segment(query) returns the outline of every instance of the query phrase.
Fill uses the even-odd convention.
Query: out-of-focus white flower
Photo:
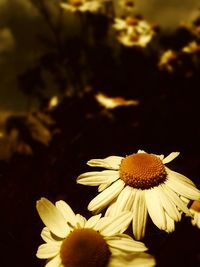
[[[128,16],[124,19],[120,18],[115,18],[115,21],[113,25],[114,29],[118,32],[117,38],[119,42],[126,46],[139,46],[144,47],[150,42],[153,37],[155,33],[152,26],[146,21],[141,19],[139,19],[133,16]]]
[[[182,52],[190,54],[198,52],[200,52],[200,44],[199,44],[195,41],[190,42],[189,44],[182,48]]]
[[[46,227],[44,227],[41,233],[41,236],[45,243],[39,246],[36,256],[41,259],[49,259],[44,267],[67,267],[71,266],[90,267],[115,267],[126,266],[130,267],[139,266],[150,267],[155,265],[155,259],[146,253],[144,253],[147,249],[143,243],[134,240],[129,236],[122,233],[126,229],[132,218],[132,214],[129,212],[124,212],[114,217],[101,217],[101,214],[93,216],[87,220],[79,214],[75,214],[69,205],[63,201],[57,201],[55,205],[45,198],[41,198],[37,203],[36,207],[41,218]]]
[[[134,9],[135,5],[135,1],[133,0],[119,0],[119,3],[120,7],[126,11],[132,12]]]
[[[160,58],[158,65],[160,69],[162,69],[166,70],[170,72],[173,72],[174,68],[173,64],[177,61],[177,56],[176,52],[170,49],[164,52],[163,53]]]
[[[48,109],[52,109],[56,107],[59,103],[59,99],[58,96],[54,96],[51,98],[50,99],[48,103]]]
[[[191,220],[192,224],[195,226],[197,226],[200,230],[200,201],[197,200],[193,201],[193,202],[190,208],[190,212],[191,212],[193,216]]]
[[[104,107],[107,109],[113,109],[117,107],[124,106],[131,106],[129,105],[135,106],[139,105],[139,101],[137,100],[125,100],[124,98],[120,97],[109,97],[102,93],[97,93],[95,96],[96,100]]]
[[[190,216],[191,214],[185,202],[180,198],[183,197],[189,200],[200,200],[200,191],[197,189],[192,181],[183,175],[173,171],[166,167],[165,164],[171,161],[180,154],[177,152],[173,152],[165,158],[161,155],[150,154],[140,150],[136,153],[125,157],[116,156],[112,156],[102,159],[92,159],[87,162],[88,165],[94,167],[102,167],[109,170],[88,172],[81,174],[77,179],[77,183],[92,186],[99,186],[99,194],[89,203],[88,208],[91,211],[99,211],[107,207],[106,216],[115,216],[121,212],[127,210],[133,212],[132,229],[135,237],[137,240],[144,238],[147,219],[147,215],[149,214],[153,222],[158,228],[167,232],[172,232],[175,228],[175,222],[181,220],[181,216],[183,212]]]
[[[94,13],[98,11],[102,6],[104,1],[102,0],[68,0],[67,3],[64,3],[64,2],[60,4],[62,8],[67,10],[70,11],[74,12],[78,11],[83,12],[90,12]]]
[[[13,50],[15,45],[15,41],[12,33],[10,29],[8,28],[3,28],[1,29],[0,30],[0,53],[5,52],[9,52]]]

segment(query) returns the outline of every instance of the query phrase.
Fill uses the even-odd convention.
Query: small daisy
[[[199,229],[200,227],[200,201],[195,200],[195,202],[194,200],[190,208],[190,211],[193,216],[191,220],[191,221],[193,225],[198,227]]]
[[[171,161],[180,154],[177,152],[173,152],[165,158],[161,155],[150,154],[140,150],[136,153],[125,157],[112,156],[102,159],[93,159],[88,161],[87,165],[94,167],[102,167],[109,170],[82,173],[77,179],[77,183],[92,186],[99,186],[99,194],[89,203],[88,208],[91,212],[99,211],[107,207],[106,216],[113,216],[118,214],[122,211],[128,210],[133,212],[132,228],[134,236],[138,240],[144,237],[147,219],[147,214],[149,214],[153,222],[158,228],[167,232],[172,232],[175,228],[175,221],[180,221],[182,212],[191,215],[186,203],[182,198],[190,200],[200,200],[200,191],[197,189],[192,181],[183,175],[169,169],[165,164]]]
[[[199,44],[195,41],[193,41],[189,43],[188,42],[187,46],[186,46],[182,48],[182,52],[190,54],[200,52],[200,44]]]
[[[133,0],[120,0],[119,3],[120,7],[125,10],[131,12],[134,10],[135,6],[135,1]]]
[[[165,51],[164,51],[160,57],[159,63],[158,64],[159,68],[163,70],[167,70],[169,72],[173,72],[175,63],[178,61],[178,57],[175,51],[174,51],[170,49]]]
[[[145,47],[151,40],[154,35],[154,31],[150,24],[144,20],[139,19],[133,16],[128,16],[124,19],[119,18],[115,18],[115,22],[112,26],[118,31],[118,35],[117,38],[119,42],[126,46],[138,46]]]
[[[121,263],[125,264],[130,267],[135,266],[154,266],[155,260],[149,254],[145,253],[147,249],[143,243],[133,240],[130,236],[121,233],[126,229],[132,218],[132,214],[129,212],[123,212],[119,215],[111,218],[107,217],[101,217],[101,214],[93,216],[87,220],[79,214],[75,215],[69,205],[63,201],[58,201],[55,205],[45,198],[41,198],[37,203],[36,207],[41,218],[46,227],[43,228],[41,235],[45,243],[39,246],[36,256],[41,259],[49,259],[44,267],[111,267],[122,266]],[[139,261],[142,265],[134,265],[138,263]]]
[[[66,3],[62,3],[60,4],[62,8],[66,9],[66,10],[74,12],[78,11],[83,12],[97,12],[102,6],[102,2],[104,1],[92,0],[70,0]]]
[[[122,106],[135,106],[139,105],[139,101],[137,100],[126,100],[122,97],[109,97],[104,94],[100,92],[96,94],[95,97],[99,104],[100,104],[107,109],[113,109]]]

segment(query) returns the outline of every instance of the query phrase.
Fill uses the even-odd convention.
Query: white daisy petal
[[[79,214],[76,214],[76,221],[77,219],[76,227],[79,228],[85,228],[86,220],[86,218]]]
[[[71,208],[67,203],[62,200],[58,201],[57,201],[55,205],[56,205],[57,209],[61,212],[66,221],[70,222],[70,224],[74,226],[75,224],[76,226],[77,218],[76,220],[76,216],[75,214]]]
[[[116,203],[115,207],[112,211],[112,216],[116,216],[118,214],[122,211],[126,210],[130,210],[131,207],[129,206],[130,204],[130,200],[131,202],[131,206],[133,202],[132,192],[133,194],[134,189],[133,189],[129,186],[125,186],[125,187],[121,192],[118,197],[115,203]]]
[[[110,184],[119,178],[119,172],[117,171],[107,170],[103,170],[105,171],[93,172],[88,172],[84,173],[79,176],[78,175],[77,182],[78,184],[82,184],[92,186],[98,186],[102,184]]]
[[[105,215],[105,217],[109,216],[113,216],[113,214],[114,212],[117,199],[118,198],[114,199],[115,200],[111,202],[106,210],[104,217]]]
[[[180,221],[181,217],[181,215],[176,206],[171,200],[172,199],[169,199],[167,195],[163,189],[163,187],[159,186],[158,187],[154,189],[156,190],[158,194],[163,207],[166,212],[170,217],[176,221]]]
[[[170,162],[175,159],[175,158],[179,156],[180,152],[173,152],[171,153],[166,157],[163,159],[163,164],[169,163]]]
[[[94,210],[99,209],[103,208],[109,204],[115,197],[119,195],[120,192],[123,188],[125,184],[124,183],[122,180],[117,180],[117,181],[113,183],[113,184],[98,195],[89,203],[88,208],[91,211],[96,211]]]
[[[64,265],[61,264],[61,260],[60,255],[57,255],[57,256],[49,260],[45,266],[46,267],[61,267]]]
[[[166,219],[165,214],[157,193],[156,190],[152,189],[148,189],[150,190],[145,190],[146,205],[147,205],[148,212],[151,218],[154,223],[159,229],[164,230],[166,229]]]
[[[60,240],[56,240],[54,236],[53,238],[52,235],[50,231],[47,227],[44,227],[41,233],[41,236],[43,240],[47,243],[56,242],[60,242]]]
[[[173,219],[169,216],[167,215],[169,214],[165,214],[166,218],[166,225],[167,223],[166,231],[169,233],[175,231],[175,224]]]
[[[187,185],[184,183],[180,181],[174,179],[170,176],[168,176],[168,178],[165,183],[168,187],[169,187],[174,191],[180,195],[181,195],[191,200],[196,200],[200,199],[200,191],[198,189],[191,185],[187,184]]]
[[[119,249],[121,251],[128,252],[126,253],[135,252],[143,252],[147,250],[146,246],[141,242],[136,241],[132,239],[120,236],[119,235],[119,239],[113,238],[106,239],[106,243],[112,248]]]
[[[114,235],[118,233],[121,233],[121,230],[127,229],[127,228],[130,223],[132,219],[132,213],[130,212],[124,211],[126,212],[122,212],[117,216],[111,217],[107,217],[107,220],[106,220],[102,222],[99,221],[98,229],[101,233],[101,234],[105,236],[109,236]]]
[[[189,210],[186,205],[174,191],[165,184],[161,184],[160,186],[162,187],[169,199],[171,199],[179,209],[185,213],[189,216],[191,215],[191,214]]]
[[[91,228],[95,227],[96,223],[97,224],[101,217],[101,214],[100,214],[93,216],[89,218],[89,219],[85,224],[85,228]]]
[[[168,177],[170,177],[178,181],[180,181],[186,184],[187,185],[195,186],[192,180],[191,180],[185,176],[181,174],[171,170],[169,168],[165,167],[166,171],[168,175]]]
[[[124,157],[116,156],[110,156],[108,157],[107,157],[103,159],[93,159],[88,161],[87,163],[89,166],[96,167],[101,167],[110,169],[114,170],[118,170],[120,166],[121,162],[123,158]]]
[[[107,183],[99,185],[98,190],[98,192],[102,192],[104,190],[109,186],[110,186],[111,183]]]
[[[43,223],[50,229],[50,231],[59,237],[63,238],[67,236],[70,231],[66,221],[62,215],[59,211],[49,200],[45,198],[41,198],[41,200],[37,201],[36,207],[41,219],[42,219]]]
[[[138,150],[137,153],[148,153],[143,150]]]
[[[37,251],[36,256],[41,259],[45,259],[50,258],[56,256],[59,252],[60,248],[60,244],[58,245],[55,243],[47,243],[43,244],[39,246]]]
[[[134,214],[132,223],[133,233],[136,240],[142,239],[144,237],[146,225],[147,219],[147,209],[145,199],[145,194],[142,190],[138,190],[136,193],[134,201],[132,208],[132,210]]]

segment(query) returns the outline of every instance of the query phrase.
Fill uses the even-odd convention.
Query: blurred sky
[[[10,109],[23,110],[26,106],[23,95],[17,88],[17,76],[25,71],[28,67],[33,66],[44,50],[44,48],[39,40],[38,36],[44,34],[42,33],[48,34],[49,30],[47,25],[36,9],[31,3],[31,0],[0,0],[0,77],[1,81],[0,86],[0,110]],[[198,10],[199,0],[170,0],[166,1],[158,0],[136,0],[136,8],[143,14],[144,18],[150,21],[160,23],[163,28],[172,28],[177,26],[180,21],[188,22],[188,20],[195,17]],[[49,0],[46,2],[50,3],[54,0]]]

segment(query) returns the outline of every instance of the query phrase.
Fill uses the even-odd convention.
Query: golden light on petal
[[[125,22],[126,20],[126,24],[130,26],[134,26],[137,25],[138,21],[139,20],[135,17],[129,16],[127,18],[126,16]]]
[[[166,177],[166,173],[164,165],[160,159],[154,155],[146,153],[136,153],[138,154],[133,154],[128,156],[122,160],[120,168],[120,178],[128,185],[132,187],[144,189],[147,189],[155,186],[165,181]]]
[[[83,228],[85,229],[76,229],[63,241],[60,252],[60,255],[62,263],[65,267],[75,267],[79,266],[84,267],[106,267],[110,257],[110,252],[107,244],[104,240],[102,236],[96,231],[92,229]]]
[[[112,109],[121,106],[129,106],[131,105],[136,106],[140,103],[139,102],[138,100],[125,100],[124,98],[120,97],[109,97],[102,93],[98,93],[95,95],[95,99],[103,106],[108,109]]]
[[[59,101],[58,97],[57,96],[53,96],[50,100],[49,103],[49,107],[50,109],[56,107],[58,105]]]
[[[75,7],[79,7],[83,4],[83,0],[70,0],[70,4]]]

